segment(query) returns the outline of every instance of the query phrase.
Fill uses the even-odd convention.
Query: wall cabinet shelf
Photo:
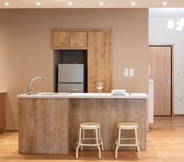
[[[58,68],[57,67],[58,62],[58,58],[60,58],[60,56],[58,56],[59,50],[87,50],[87,92],[95,93],[97,92],[96,83],[100,82],[104,83],[104,87],[102,91],[105,92],[110,92],[112,88],[112,54],[112,30],[110,29],[99,29],[79,30],[81,29],[75,30],[54,29],[52,30],[51,31],[51,49],[55,51],[54,52],[56,56],[56,58],[54,58],[54,67]],[[57,76],[54,78],[56,78],[54,82],[55,82],[56,85],[57,80]],[[57,69],[54,69],[54,71],[57,71]],[[54,72],[54,75],[58,74]]]

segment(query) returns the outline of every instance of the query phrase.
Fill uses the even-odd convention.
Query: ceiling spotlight
[[[72,2],[68,2],[68,5],[72,5]]]
[[[36,6],[37,4],[39,7],[40,3],[41,2],[36,2]]]
[[[135,2],[131,2],[131,5],[135,5]]]
[[[167,2],[163,2],[163,5],[167,5]]]
[[[4,3],[6,4],[4,5],[9,6],[9,3],[7,2]]]
[[[103,2],[98,3],[101,5],[103,5]]]

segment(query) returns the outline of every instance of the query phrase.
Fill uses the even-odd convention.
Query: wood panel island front
[[[90,121],[99,122],[101,125],[101,134],[104,144],[104,150],[115,150],[115,141],[117,137],[117,123],[129,121],[138,123],[138,137],[140,140],[140,146],[141,150],[146,150],[146,101],[147,95],[143,93],[136,93],[121,95],[113,95],[110,93],[104,93],[100,94],[96,93],[75,93],[71,94],[59,93],[39,93],[34,95],[21,94],[17,96],[19,100],[19,153],[34,154],[66,154],[76,149],[76,144],[78,140],[79,126],[81,122],[86,122]],[[121,147],[118,149],[136,149],[134,148],[126,147]],[[125,134],[131,136],[134,132],[125,132]],[[87,132],[88,136],[93,136],[93,132]],[[96,147],[91,148],[87,147],[83,149],[96,149]]]

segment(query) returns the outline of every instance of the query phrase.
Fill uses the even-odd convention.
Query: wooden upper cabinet
[[[74,46],[87,47],[87,32],[71,32],[71,44],[69,45]]]
[[[54,30],[53,37],[53,46],[56,47],[63,47],[70,46],[70,32],[67,32],[58,30]]]
[[[109,31],[96,31],[92,32],[88,32],[88,92],[97,92],[96,83],[98,82],[102,82],[104,85],[102,92],[110,92],[111,90],[111,78],[112,80],[111,71],[111,32]]]
[[[87,49],[87,32],[85,31],[79,31],[63,30],[52,30],[51,33],[51,49]]]

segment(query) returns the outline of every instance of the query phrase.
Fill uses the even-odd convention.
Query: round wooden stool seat
[[[85,122],[80,124],[80,128],[87,129],[93,129],[100,128],[100,124],[96,122]]]
[[[118,124],[118,128],[123,129],[135,129],[136,128],[137,129],[138,128],[138,124],[137,123],[129,122],[123,122]]]

